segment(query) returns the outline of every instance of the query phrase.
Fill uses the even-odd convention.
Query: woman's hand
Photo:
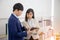
[[[27,30],[27,34],[31,34],[32,32],[33,31]]]

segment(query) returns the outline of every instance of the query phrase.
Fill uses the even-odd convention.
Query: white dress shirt
[[[17,19],[18,17],[16,14],[12,13]]]
[[[35,19],[28,19],[28,23],[30,27],[36,27],[34,20]]]
[[[37,25],[37,21],[34,19],[28,19],[28,22],[27,22],[31,28],[33,27],[37,27],[36,23]],[[35,30],[31,32],[33,33],[27,36],[31,37],[32,35],[33,39],[39,39],[39,36]],[[35,35],[35,33],[36,33],[36,34]]]

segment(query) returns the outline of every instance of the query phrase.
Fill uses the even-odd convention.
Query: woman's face
[[[33,14],[32,12],[28,13],[27,14],[27,18],[30,19],[32,18]]]

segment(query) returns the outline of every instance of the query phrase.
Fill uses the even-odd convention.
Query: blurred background
[[[19,17],[21,21],[21,22],[24,21],[24,18],[25,18],[25,13],[26,13],[26,11],[28,8],[31,8],[34,9],[34,12],[35,12],[35,19],[37,19],[39,22],[41,28],[41,31],[42,31],[46,33],[44,30],[46,30],[46,29],[43,29],[45,26],[50,26],[51,30],[49,30],[48,35],[45,35],[45,36],[41,36],[42,38],[41,40],[60,40],[60,0],[0,0],[0,40],[9,40],[7,39],[7,23],[8,23],[8,19],[12,12],[12,8],[14,4],[19,2],[19,3],[22,3],[24,7],[24,11],[23,11],[23,14]],[[45,36],[47,36],[46,38]],[[49,32],[51,32],[49,33]],[[44,34],[43,34],[44,35]],[[49,36],[49,37],[48,36]],[[47,37],[48,37],[48,38]]]

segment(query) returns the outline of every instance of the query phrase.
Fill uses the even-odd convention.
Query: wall
[[[19,2],[23,4],[24,8],[23,14],[22,14],[21,18],[24,18],[25,17],[25,13],[28,8],[33,8],[35,12],[35,17],[37,18],[46,17],[50,17],[51,15],[51,0],[0,0],[0,34],[4,33],[3,34],[5,33],[5,24],[9,21],[7,21],[9,17],[12,12],[12,8],[14,4]],[[2,30],[2,31],[1,32],[1,30]]]
[[[51,14],[51,0],[23,0],[25,1],[21,0],[0,0],[0,11],[1,9],[0,14],[1,12],[0,18],[8,18],[12,12],[12,8],[15,3],[19,2],[23,4],[24,6],[24,10],[22,16],[23,18],[25,14],[25,13],[28,8],[33,8],[35,12],[36,17],[46,16],[44,17],[48,16],[46,17],[50,16],[49,17],[51,16],[50,12]]]
[[[54,24],[55,30],[56,32],[60,32],[60,0],[55,0],[54,3]]]

